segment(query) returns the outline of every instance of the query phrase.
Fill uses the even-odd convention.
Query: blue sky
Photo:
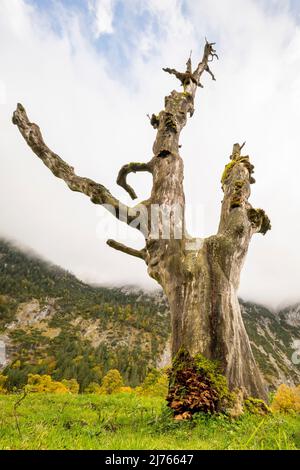
[[[37,8],[42,15],[47,15],[52,28],[58,35],[65,34],[61,13],[63,8],[68,15],[75,13],[80,22],[82,33],[99,54],[109,60],[109,65],[117,74],[122,72],[127,78],[130,74],[130,66],[134,59],[137,52],[137,45],[143,32],[147,31],[158,41],[152,43],[146,52],[140,52],[142,60],[147,61],[149,57],[158,54],[158,44],[162,42],[166,33],[166,27],[161,24],[159,15],[155,14],[149,7],[149,2],[141,0],[111,0],[113,13],[112,20],[113,33],[103,31],[100,35],[95,34],[95,12],[98,4],[107,2],[99,0],[26,0],[27,3]],[[267,17],[280,14],[283,10],[289,11],[294,20],[300,23],[300,0],[252,0],[263,7]],[[185,16],[193,23],[191,8],[191,0],[174,0],[180,7],[180,13]],[[218,32],[213,28],[215,41]],[[232,21],[239,21],[233,15]],[[200,5],[203,0],[196,0]],[[242,0],[240,3],[242,11]]]
[[[114,16],[113,23],[115,34],[112,35],[111,40],[117,42],[120,35],[124,41],[129,43],[133,41],[132,35],[137,31],[141,31],[150,26],[159,34],[160,32],[160,27],[158,19],[151,12],[146,2],[142,0],[138,1],[126,0],[115,0],[113,7]],[[86,28],[86,34],[89,34],[93,13],[89,5],[96,4],[98,0],[26,0],[27,3],[36,7],[42,12],[55,17],[53,24],[54,29],[59,30],[59,15],[55,15],[55,11],[58,6],[62,6],[70,12],[82,12],[83,27]],[[253,0],[257,3],[263,5],[267,13],[271,15],[284,9],[290,10],[295,19],[299,19],[300,11],[300,4],[299,0]],[[180,8],[182,13],[189,16],[189,10],[190,0],[179,0]],[[107,35],[103,34],[102,41],[105,41]],[[201,3],[202,0],[192,0]],[[174,0],[174,3],[179,1]]]
[[[59,35],[64,32],[61,21],[60,12],[59,7],[64,7],[70,14],[75,13],[79,15],[82,32],[99,53],[104,56],[109,58],[111,65],[117,69],[129,66],[136,49],[139,34],[147,30],[156,36],[158,44],[163,36],[163,32],[160,27],[158,16],[152,14],[147,6],[143,6],[143,2],[136,2],[130,6],[130,1],[117,0],[113,2],[113,16],[112,21],[113,33],[102,32],[98,37],[94,33],[94,29],[93,25],[95,12],[86,0],[26,0],[28,4],[35,6],[42,14],[46,14],[51,20],[51,24],[54,31]],[[149,53],[155,53],[155,43],[150,51],[142,57],[146,61]],[[97,0],[89,3],[97,8]]]

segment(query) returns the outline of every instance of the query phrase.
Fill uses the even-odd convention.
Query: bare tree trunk
[[[131,224],[134,220],[133,214],[146,212],[147,222],[136,227],[145,234],[146,242],[144,250],[137,250],[125,246],[113,240],[107,241],[111,247],[145,260],[149,275],[161,285],[169,301],[172,326],[172,352],[173,358],[182,347],[193,357],[200,353],[210,359],[218,359],[231,389],[242,388],[250,395],[265,399],[266,393],[260,373],[256,365],[241,315],[237,294],[241,271],[252,235],[258,232],[265,234],[270,227],[269,219],[261,209],[254,210],[248,202],[253,169],[248,156],[241,156],[242,145],[236,144],[222,177],[222,186],[224,193],[221,211],[220,223],[217,234],[203,240],[190,237],[185,228],[185,201],[183,185],[184,172],[182,159],[179,154],[179,135],[187,121],[188,114],[193,115],[195,94],[203,71],[207,72],[215,79],[209,68],[209,62],[217,56],[212,44],[207,42],[202,60],[193,72],[190,58],[184,74],[168,68],[164,70],[179,79],[183,87],[183,92],[172,91],[165,99],[165,108],[157,115],[152,115],[151,124],[158,131],[153,147],[153,159],[147,163],[131,163],[121,168],[117,181],[135,200],[136,195],[125,179],[130,172],[147,171],[153,174],[153,185],[150,198],[137,206],[133,210],[121,204],[102,186],[86,178],[78,177],[71,168],[45,145],[38,127],[30,122],[23,107],[19,104],[12,119],[29,145],[55,175],[65,180],[71,189],[88,195],[94,203],[111,205],[115,216],[121,219],[120,212],[129,211],[127,223]],[[155,210],[159,206],[169,217],[157,216]],[[170,223],[166,228],[166,220]]]
[[[261,376],[254,359],[241,315],[237,294],[241,270],[252,235],[256,232],[266,233],[270,226],[268,218],[262,210],[254,210],[248,202],[253,169],[248,157],[241,157],[242,146],[234,144],[230,163],[226,166],[222,179],[224,196],[218,233],[204,240],[191,239],[184,230],[183,240],[175,240],[152,242],[151,237],[146,244],[149,258],[148,273],[161,284],[167,296],[170,306],[172,326],[172,352],[173,358],[182,346],[192,357],[199,353],[210,359],[218,359],[228,380],[230,388],[243,388],[252,396],[266,398],[266,394]],[[183,163],[178,150],[178,138],[181,130],[185,124],[188,112],[193,113],[194,98],[202,71],[208,71],[208,62],[214,55],[213,44],[206,43],[203,59],[193,75],[195,80],[187,79],[174,70],[166,69],[184,81],[184,93],[173,92],[165,100],[165,110],[160,113],[155,123],[158,127],[157,137],[153,149],[155,154],[166,158],[155,158],[153,162],[153,190],[150,202],[182,207],[184,214]],[[187,74],[191,71],[190,59],[187,64]]]

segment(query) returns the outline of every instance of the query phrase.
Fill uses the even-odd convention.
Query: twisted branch
[[[131,173],[142,172],[147,172],[152,173],[152,169],[150,163],[141,163],[133,162],[123,166],[120,170],[117,179],[117,184],[125,189],[133,200],[137,198],[137,196],[134,190],[127,182],[127,175]]]
[[[216,80],[210,69],[208,65],[208,63],[213,61],[213,60],[215,56],[218,60],[218,54],[217,56],[216,51],[214,48],[215,43],[210,43],[206,40],[203,57],[201,61],[193,73],[193,75],[197,81],[198,84],[200,84],[200,78],[204,71],[206,71],[211,75],[213,80]]]

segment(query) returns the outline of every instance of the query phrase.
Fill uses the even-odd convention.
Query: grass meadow
[[[193,421],[174,421],[162,398],[139,396],[133,393],[127,393],[108,395],[86,394],[78,395],[34,393],[28,395],[21,401],[22,395],[0,395],[0,450],[31,449],[42,450],[62,449],[149,450],[222,449],[240,450],[253,449],[263,450],[268,449],[281,450],[300,449],[300,416],[296,414],[274,414],[265,416],[245,414],[239,418],[234,420],[223,415],[210,416],[202,414],[195,415]]]

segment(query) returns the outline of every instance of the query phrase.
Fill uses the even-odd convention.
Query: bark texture
[[[165,99],[164,109],[150,118],[151,125],[157,132],[153,148],[153,158],[147,163],[129,163],[120,170],[117,181],[135,200],[135,191],[127,182],[127,175],[132,172],[147,171],[153,175],[153,183],[151,195],[147,201],[143,201],[143,209],[148,217],[147,226],[137,226],[145,235],[145,247],[142,251],[130,248],[112,240],[108,241],[109,246],[142,259],[147,263],[149,275],[161,285],[169,301],[172,326],[172,353],[174,358],[181,347],[193,357],[199,353],[210,359],[218,360],[231,388],[242,388],[250,396],[266,399],[266,392],[261,375],[256,365],[241,315],[237,294],[241,270],[246,256],[252,235],[256,233],[265,234],[270,227],[270,221],[262,209],[253,209],[248,200],[250,193],[250,186],[254,181],[252,174],[254,168],[248,157],[241,154],[243,145],[235,144],[229,162],[226,166],[221,181],[224,196],[222,204],[219,228],[216,234],[205,239],[196,239],[189,236],[185,226],[185,201],[183,185],[184,169],[183,161],[179,153],[179,140],[180,134],[188,119],[194,112],[194,99],[203,73],[207,72],[216,80],[208,65],[217,56],[212,43],[206,42],[202,59],[193,72],[191,58],[189,58],[185,73],[168,68],[163,70],[179,79],[183,88],[181,92],[173,90]],[[64,180],[72,190],[81,192],[89,196],[94,203],[111,205],[115,210],[114,216],[122,219],[119,212],[128,211],[127,223],[132,223],[140,205],[133,210],[122,204],[103,186],[88,179],[75,175],[74,170],[46,146],[37,125],[30,122],[22,105],[17,106],[13,119],[27,143],[54,175]],[[154,220],[153,207],[162,207],[170,216],[170,237],[166,237],[163,216]]]

